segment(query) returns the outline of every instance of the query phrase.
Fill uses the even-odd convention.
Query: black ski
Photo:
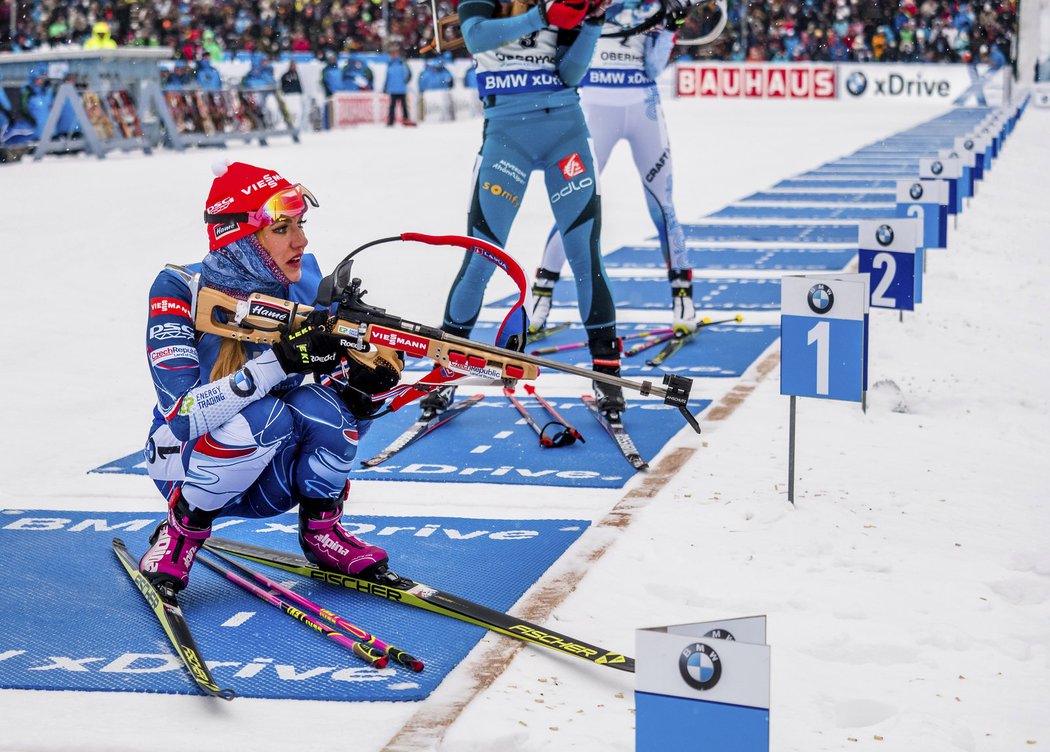
[[[483,395],[477,394],[463,400],[452,403],[444,412],[430,416],[423,415],[386,447],[370,459],[360,461],[362,466],[373,467],[382,463],[395,454],[461,414],[469,408],[475,405],[483,399]]]
[[[650,469],[648,463],[643,459],[620,418],[612,419],[603,414],[598,408],[593,395],[585,395],[580,397],[594,417],[603,427],[616,444],[627,461],[635,468],[642,471]]]
[[[299,555],[216,537],[212,537],[204,544],[209,548],[237,555],[250,560],[331,584],[338,585],[447,616],[594,663],[633,673],[635,669],[635,662],[633,658],[592,645],[504,613],[398,575],[388,570],[371,580],[321,569]]]
[[[118,559],[155,614],[173,646],[196,684],[205,694],[231,701],[237,695],[233,690],[220,688],[216,683],[200,652],[179,606],[174,592],[158,590],[139,570],[137,562],[119,537],[112,540],[113,549]]]
[[[531,344],[543,340],[568,328],[572,325],[571,322],[557,324],[534,331],[530,330],[527,334],[527,344]]]

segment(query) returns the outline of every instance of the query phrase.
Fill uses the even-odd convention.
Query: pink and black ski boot
[[[214,514],[191,509],[182,496],[180,490],[176,488],[166,521],[161,523],[150,537],[151,545],[139,562],[139,571],[158,588],[169,588],[175,593],[187,587],[189,574],[197,552],[211,533],[211,524]]]
[[[368,577],[385,572],[388,559],[387,554],[382,548],[371,545],[350,534],[339,524],[342,514],[343,500],[301,498],[299,510],[299,541],[306,558],[320,567],[355,576]]]

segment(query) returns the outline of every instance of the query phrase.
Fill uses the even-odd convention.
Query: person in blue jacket
[[[321,72],[321,81],[326,97],[331,97],[333,93],[344,90],[343,76],[338,64],[338,59],[335,52],[329,51],[326,55],[326,63]]]
[[[151,536],[149,548],[139,562],[139,570],[160,589],[175,593],[186,586],[196,553],[210,535],[213,521],[220,517],[271,517],[298,507],[299,544],[308,558],[322,568],[363,577],[385,570],[387,552],[348,533],[340,523],[357,445],[383,401],[379,395],[397,386],[403,362],[398,354],[385,348],[350,355],[344,342],[329,332],[329,310],[320,308],[295,325],[285,326],[276,344],[250,344],[198,330],[192,311],[202,304],[194,292],[207,287],[244,302],[255,292],[306,305],[314,305],[321,276],[316,260],[305,252],[308,242],[304,229],[306,212],[319,204],[305,187],[288,181],[276,171],[238,162],[219,165],[205,206],[209,251],[202,262],[188,267],[165,267],[150,287],[145,350],[157,397],[144,453],[149,475],[167,502],[168,514]],[[320,382],[304,380],[312,373]]]
[[[620,362],[614,302],[600,254],[601,207],[597,167],[576,87],[587,72],[604,20],[604,4],[591,5],[588,0],[546,0],[519,15],[498,18],[499,0],[464,0],[457,6],[463,38],[476,63],[479,95],[483,103],[485,119],[481,149],[475,164],[467,233],[504,247],[532,171],[542,169],[550,202],[576,284],[580,317],[587,331],[593,371],[619,376]],[[495,267],[468,251],[448,295],[442,329],[467,338],[478,318],[485,289]],[[595,382],[596,403],[604,415],[617,420],[626,406],[621,387]],[[424,415],[443,412],[454,395],[454,385],[433,391],[420,402]]]
[[[222,89],[222,80],[221,75],[212,63],[209,53],[204,52],[200,61],[198,61],[195,75],[197,84],[203,89],[207,91],[218,91]]]
[[[392,127],[395,121],[395,108],[400,105],[403,125],[412,125],[407,108],[407,100],[408,84],[411,79],[411,71],[401,56],[401,48],[399,44],[392,44],[389,49],[390,59],[387,66],[383,91],[391,97],[388,111],[387,126]]]
[[[191,75],[185,61],[181,59],[176,59],[170,71],[165,75],[166,68],[161,68],[161,87],[163,91],[180,91],[184,89],[192,83]]]
[[[50,83],[46,65],[36,64],[30,67],[27,84],[23,88],[21,93],[22,99],[21,108],[24,115],[32,124],[34,129],[32,137],[35,141],[41,138],[49,114],[54,102],[54,91]]]
[[[251,90],[270,89],[276,89],[276,81],[272,65],[269,60],[265,55],[257,54],[252,57],[251,67],[248,72],[243,78],[241,83],[242,88]]]
[[[449,71],[440,57],[434,57],[427,60],[424,69],[420,74],[418,82],[418,87],[420,92],[435,90],[447,90],[453,88],[453,80],[451,72]]]
[[[354,57],[350,57],[342,71],[342,76],[343,90],[350,91],[367,91],[373,89],[373,74],[371,70],[361,59]]]

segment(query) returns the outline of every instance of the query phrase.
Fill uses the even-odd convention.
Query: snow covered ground
[[[757,363],[742,379],[699,380],[693,394],[720,401],[734,386],[755,387],[740,407],[697,437],[683,429],[654,464],[680,450],[696,451],[652,498],[637,477],[625,490],[500,488],[498,493],[464,494],[451,485],[356,483],[352,508],[362,514],[440,514],[523,518],[583,516],[600,523],[614,507],[629,513],[629,526],[594,525],[538,585],[587,570],[574,592],[545,619],[554,629],[633,654],[635,628],[766,613],[772,654],[772,750],[920,750],[934,752],[1037,749],[1050,743],[1050,497],[1043,461],[1050,455],[1046,275],[1050,216],[1050,112],[1029,109],[950,239],[949,251],[931,253],[924,304],[913,314],[872,311],[869,406],[811,400],[799,401],[796,505],[786,501],[788,399],[779,395],[777,367],[761,378]],[[271,166],[311,187],[323,206],[310,217],[311,248],[326,269],[362,242],[407,231],[462,232],[473,156],[480,142],[479,120],[395,130],[376,127],[304,136],[303,143],[184,152],[47,159],[0,169],[0,203],[10,211],[3,298],[10,313],[0,371],[0,509],[160,510],[160,500],[145,477],[85,475],[84,471],[139,448],[153,396],[141,355],[146,287],[163,263],[197,261],[206,248],[200,215],[214,159],[222,156]],[[0,691],[0,750],[281,750],[305,744],[354,750],[631,750],[634,744],[633,677],[525,646],[503,671],[488,676],[483,658],[506,658],[518,645],[490,635],[425,703],[347,704],[240,699],[228,704],[191,696]],[[940,110],[850,104],[670,101],[666,106],[675,158],[678,211],[684,222],[938,114]],[[362,256],[356,268],[372,300],[412,319],[437,323],[459,254],[394,248]],[[603,176],[604,244],[608,250],[652,235],[633,165],[622,145]],[[535,266],[551,219],[541,183],[535,177],[507,246],[527,270]],[[583,388],[561,378],[557,389]],[[508,292],[496,283],[490,299]]]

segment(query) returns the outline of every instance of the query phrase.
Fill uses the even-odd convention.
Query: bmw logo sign
[[[924,192],[922,184],[917,182],[912,184],[909,190],[909,195],[913,200],[917,200],[922,197]]]
[[[147,462],[151,464],[156,460],[157,453],[155,440],[151,436],[147,442],[146,446],[144,450],[144,455]]]
[[[824,314],[831,310],[834,303],[834,296],[831,288],[822,283],[818,283],[809,290],[807,297],[807,302],[811,310],[818,314]]]
[[[680,674],[687,685],[698,690],[707,690],[713,688],[719,680],[722,672],[720,657],[711,647],[703,643],[692,643],[680,653],[679,664]]]
[[[949,153],[949,158],[954,159],[958,158],[958,153],[954,151],[953,151]]]
[[[878,243],[884,247],[889,245],[893,242],[894,234],[892,227],[887,224],[883,224],[877,228],[875,237]]]
[[[943,171],[943,164],[939,161],[934,161],[931,165],[931,172],[935,175],[940,175]]]
[[[971,139],[966,139],[964,142],[964,148],[967,150],[972,150],[974,147],[974,141]]]
[[[855,71],[847,78],[846,85],[847,91],[854,96],[860,96],[866,90],[868,82],[865,75],[859,71]]]
[[[735,641],[735,636],[728,630],[720,628],[714,628],[705,633],[704,637],[713,639],[717,639],[729,641]]]

